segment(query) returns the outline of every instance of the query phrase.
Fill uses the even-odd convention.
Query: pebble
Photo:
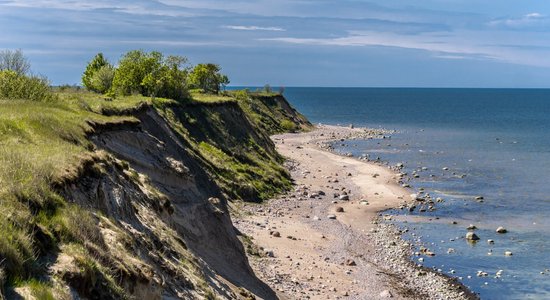
[[[351,259],[347,259],[345,264],[348,266],[356,266],[356,265],[355,261]]]
[[[272,233],[272,236],[276,237],[280,237],[281,236],[280,232],[276,231]]]
[[[502,234],[507,233],[507,229],[501,226],[497,228],[496,231],[498,233]]]
[[[342,195],[338,198],[343,201],[348,201],[349,199],[349,195]]]
[[[344,212],[344,208],[342,207],[337,207],[336,210],[336,212],[340,212],[338,213]]]
[[[327,218],[330,219],[336,219],[336,216],[331,214],[332,215],[328,215]]]
[[[479,277],[487,277],[488,275],[488,273],[487,272],[479,271],[477,273],[478,278]]]

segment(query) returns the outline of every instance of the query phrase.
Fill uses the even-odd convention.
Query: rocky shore
[[[245,243],[252,267],[258,276],[275,290],[281,299],[473,299],[478,298],[457,281],[430,269],[419,266],[410,260],[414,246],[403,240],[399,229],[383,221],[392,217],[384,213],[386,209],[411,206],[411,191],[402,186],[400,174],[396,170],[375,162],[367,162],[368,157],[353,158],[351,154],[339,155],[331,151],[331,142],[356,138],[383,139],[392,132],[361,128],[326,126],[318,126],[315,130],[307,133],[278,135],[272,137],[277,146],[277,150],[288,159],[287,165],[296,184],[294,191],[261,205],[249,204],[238,207],[238,216],[234,217],[235,226],[249,242]]]

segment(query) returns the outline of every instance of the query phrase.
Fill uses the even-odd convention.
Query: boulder
[[[480,239],[476,234],[472,232],[468,232],[465,237],[468,241],[476,241]]]

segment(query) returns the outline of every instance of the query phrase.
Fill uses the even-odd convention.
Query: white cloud
[[[519,17],[509,18],[505,18],[494,20],[489,22],[488,25],[492,27],[502,27],[515,29],[530,28],[539,26],[543,26],[546,28],[550,24],[550,20],[547,16],[540,13],[534,12],[535,13],[530,13]]]
[[[189,41],[165,40],[123,40],[116,42],[122,44],[135,45],[139,46],[142,45],[165,46],[188,47],[216,46],[229,46],[229,43],[217,42],[211,42]]]
[[[413,35],[374,31],[352,31],[347,36],[332,38],[297,38],[293,37],[265,38],[260,40],[296,44],[320,46],[364,47],[371,46],[393,47],[407,49],[422,50],[431,52],[437,57],[447,59],[473,59],[494,60],[509,63],[536,66],[550,67],[550,57],[541,55],[540,50],[536,50],[534,46],[550,46],[550,34],[546,34],[544,39],[532,47],[517,48],[501,46],[497,44],[488,44],[487,41],[497,41],[511,45],[525,46],[522,42],[521,36],[525,37],[525,33],[519,32],[515,35],[511,35],[507,32],[499,32],[489,31],[483,32],[482,31],[456,31],[451,34],[447,33],[425,33]],[[530,36],[527,40],[533,40]]]
[[[226,26],[222,26],[222,28],[232,29],[234,30],[253,31],[286,31],[286,30],[280,27],[271,27],[251,26],[231,25],[224,25]]]
[[[189,16],[196,16],[196,13],[184,7],[172,7],[153,0],[123,0],[119,1],[105,0],[85,1],[63,0],[8,0],[0,4],[0,6],[27,8],[42,8],[75,11],[89,11],[93,10],[106,9],[124,13],[139,15],[153,15],[178,17]]]

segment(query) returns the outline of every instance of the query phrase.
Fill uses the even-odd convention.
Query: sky
[[[31,62],[33,72],[48,77],[53,84],[80,84],[81,75],[88,61],[98,52],[102,52],[115,64],[124,53],[132,49],[154,50],[187,57],[191,64],[210,62],[220,64],[223,72],[229,76],[232,86],[262,86],[267,83],[276,86],[383,87],[550,87],[550,1],[544,0],[264,0],[105,0],[85,1],[63,0],[0,0],[0,49],[21,49]]]

